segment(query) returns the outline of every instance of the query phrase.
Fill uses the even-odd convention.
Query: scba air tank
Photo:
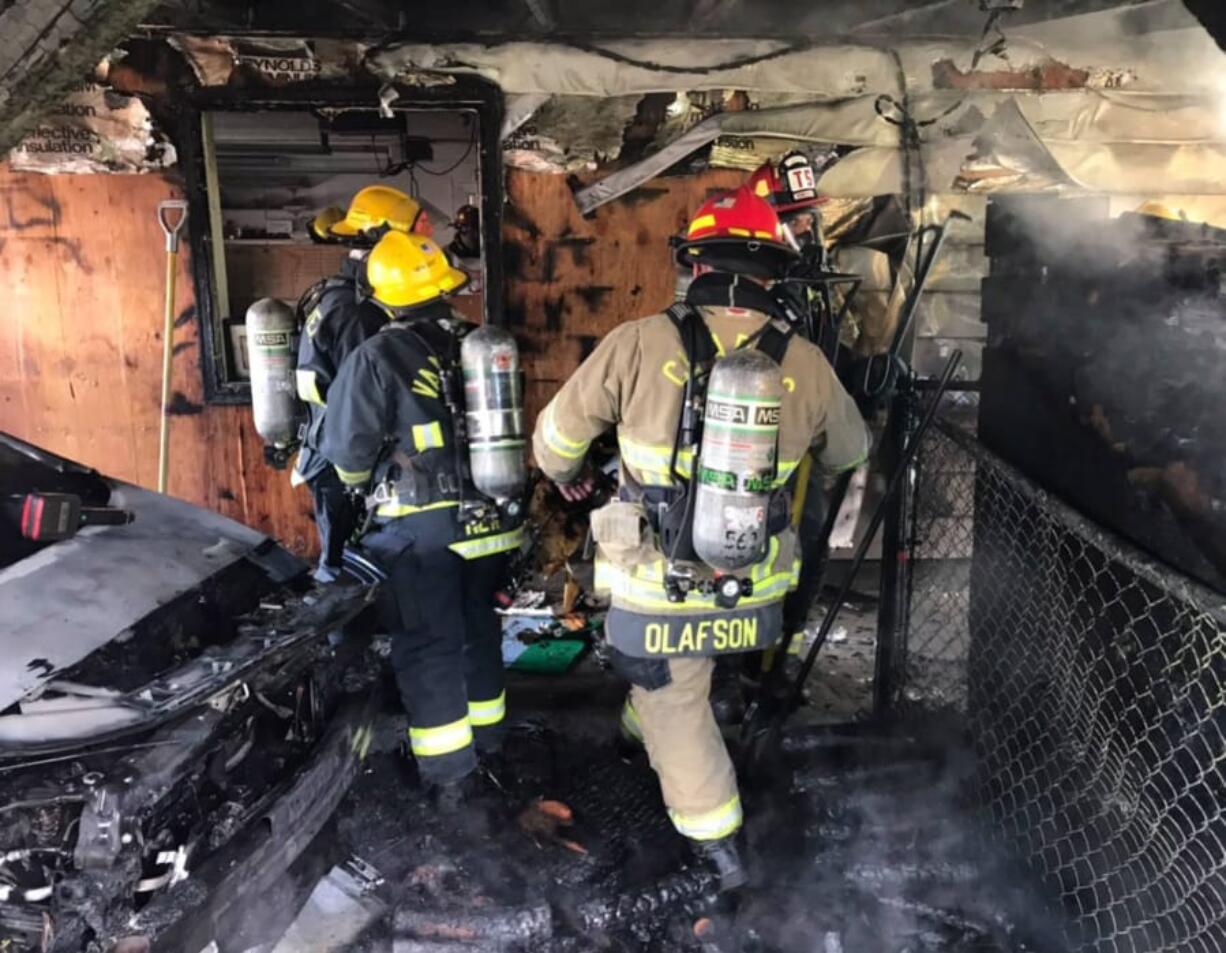
[[[295,368],[294,341],[296,322],[293,310],[281,300],[266,298],[257,301],[247,309],[245,322],[254,427],[266,445],[285,448],[296,439],[298,409],[294,372]]]
[[[768,543],[768,510],[777,470],[777,446],[784,388],[779,364],[759,350],[737,350],[715,363],[708,384],[696,478],[692,539],[695,552],[705,564],[728,573],[753,565],[766,555]]]
[[[469,459],[473,483],[480,492],[500,502],[516,498],[522,493],[527,476],[524,452],[525,444],[523,404],[523,385],[516,342],[511,334],[502,328],[485,325],[468,334],[461,343],[461,366],[464,380],[466,420]]]

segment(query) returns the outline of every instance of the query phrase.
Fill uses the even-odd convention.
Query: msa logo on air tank
[[[754,405],[722,401],[709,398],[706,404],[705,418],[708,422],[712,421],[734,425],[751,426],[778,427],[781,419],[781,405]]]

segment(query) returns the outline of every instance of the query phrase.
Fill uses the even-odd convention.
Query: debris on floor
[[[297,917],[270,953],[340,953],[351,948],[365,930],[387,913],[387,906],[375,893],[384,882],[377,870],[355,856],[344,864],[336,866],[318,883]]]
[[[560,602],[552,600],[544,589],[523,589],[506,605],[498,610],[502,620],[502,659],[507,668],[530,673],[554,675],[566,674],[600,636],[603,619],[603,607],[585,598],[579,585],[567,576]]]
[[[785,777],[741,779],[747,809],[746,856],[756,882],[735,900],[719,899],[715,875],[696,862],[669,823],[647,758],[614,742],[612,713],[607,737],[572,729],[554,712],[548,721],[525,717],[511,725],[503,758],[482,768],[482,789],[455,814],[440,813],[418,787],[410,764],[394,750],[375,753],[338,814],[338,846],[366,859],[384,877],[375,894],[389,912],[350,948],[368,953],[573,953],[595,949],[673,953],[789,953],[793,951],[887,951],[891,953],[1058,953],[1040,905],[1026,888],[1026,881],[985,846],[963,797],[970,760],[955,747],[877,735],[864,729],[797,728],[785,740]]]

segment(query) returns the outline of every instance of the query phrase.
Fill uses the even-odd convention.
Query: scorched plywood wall
[[[165,244],[154,216],[158,201],[181,196],[180,187],[159,176],[16,174],[0,164],[0,286],[8,291],[0,327],[0,429],[139,485],[152,486],[156,479]],[[532,415],[606,332],[618,323],[663,308],[672,300],[675,275],[667,240],[710,193],[741,183],[744,173],[722,172],[658,180],[584,219],[575,210],[564,178],[513,171],[507,177],[508,200],[504,245],[508,322],[523,344]],[[175,345],[170,492],[276,536],[298,552],[311,552],[315,540],[307,492],[290,488],[287,473],[268,468],[246,407],[204,406],[192,285],[185,254],[180,264]]]

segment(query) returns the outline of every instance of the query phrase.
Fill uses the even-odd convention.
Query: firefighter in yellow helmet
[[[605,629],[616,668],[632,685],[623,723],[642,736],[673,824],[719,872],[724,888],[735,888],[748,879],[733,841],[743,818],[735,773],[708,700],[715,656],[766,649],[782,635],[782,603],[799,570],[787,496],[800,460],[812,448],[820,465],[832,471],[854,467],[868,454],[868,430],[818,347],[790,333],[767,286],[796,258],[768,202],[744,188],[709,200],[696,212],[678,249],[678,263],[697,272],[682,302],[659,314],[621,325],[608,334],[538,417],[533,443],[536,462],[570,500],[591,493],[583,462],[593,439],[616,427],[621,463],[619,499],[592,514],[592,532],[597,544],[596,586],[611,593]],[[717,390],[715,376],[726,359],[754,372],[763,389],[752,397]],[[747,561],[733,573],[716,568],[712,548],[745,551]],[[708,435],[720,442],[722,458],[707,455]],[[700,438],[698,413],[706,405]]]
[[[347,211],[331,207],[320,212],[311,223],[310,232],[315,241],[348,245],[351,249],[338,274],[313,284],[300,298],[298,309],[304,329],[300,339],[296,375],[298,395],[308,406],[308,421],[292,477],[295,486],[306,483],[311,487],[321,552],[316,579],[331,583],[341,574],[343,547],[355,528],[360,513],[319,448],[329,388],[347,355],[386,323],[386,313],[369,301],[362,301],[358,285],[369,250],[381,236],[390,232],[429,232],[429,218],[416,200],[395,188],[378,185],[364,188],[354,195]]]
[[[312,219],[308,231],[309,236],[313,242],[324,244],[333,244],[342,241],[339,237],[331,234],[331,228],[344,219],[346,214],[344,210],[337,207],[331,206],[322,210]]]
[[[441,806],[452,806],[469,794],[478,753],[496,753],[501,741],[505,704],[500,625],[494,611],[494,592],[504,581],[509,553],[522,545],[521,500],[490,506],[475,489],[464,444],[464,386],[458,376],[459,345],[476,328],[453,311],[445,299],[468,280],[430,238],[390,231],[371,251],[364,271],[371,302],[390,317],[387,326],[352,352],[332,384],[321,449],[346,485],[373,488],[374,526],[360,544],[388,573],[388,626],[392,636],[391,661],[409,718],[409,742],[421,779],[437,792]],[[523,433],[503,433],[522,468]],[[517,373],[506,385],[519,388]]]

